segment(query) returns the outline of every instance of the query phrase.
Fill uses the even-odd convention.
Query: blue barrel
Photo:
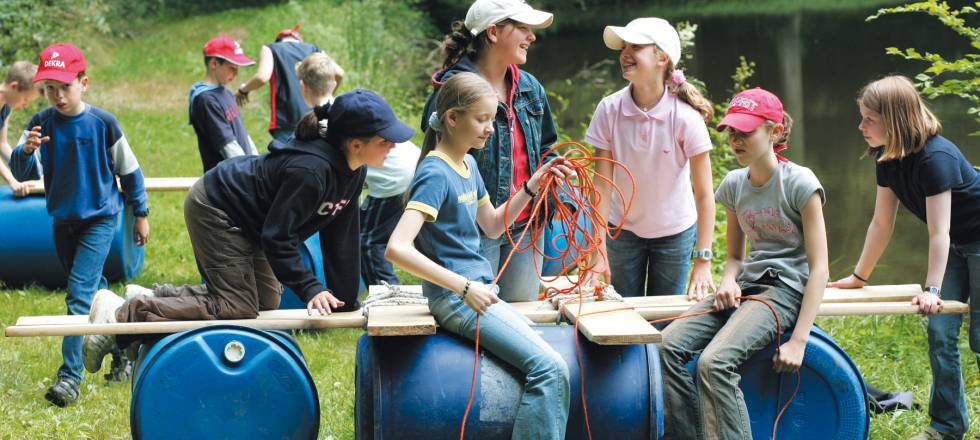
[[[53,219],[47,214],[45,198],[41,196],[31,196],[23,198],[14,198],[9,186],[3,185],[0,189],[0,261],[0,281],[10,286],[20,286],[36,283],[52,289],[65,287],[67,283],[67,274],[61,265],[56,252],[53,235]],[[144,247],[136,246],[133,240],[133,226],[135,219],[128,208],[119,214],[122,220],[113,240],[104,268],[103,273],[110,282],[132,279],[143,270]]]
[[[317,390],[298,345],[286,332],[264,331],[234,325],[214,325],[167,336],[153,344],[144,346],[134,369],[131,408],[131,432],[134,439],[316,439],[319,430],[320,410]]]
[[[469,394],[474,355],[472,341],[441,331],[437,335],[418,337],[361,337],[357,349],[355,405],[355,432],[358,439],[431,439],[456,437]],[[659,351],[657,345],[602,346],[590,343],[583,338],[581,342],[582,359],[586,375],[586,396],[593,438],[622,440],[659,438],[663,431],[663,406]],[[484,351],[481,359],[475,398],[468,420],[466,437],[473,439],[510,439],[513,422],[524,383],[523,374]],[[566,439],[587,439],[580,397],[580,373],[575,350],[575,332],[573,326],[535,326],[535,330],[566,360],[570,371],[571,401]]]
[[[869,415],[864,381],[857,367],[847,354],[823,331],[814,326],[807,344],[803,365],[800,370],[800,389],[780,421],[777,432],[777,439],[809,439],[844,440],[867,439],[869,430]],[[771,439],[774,419],[796,386],[795,375],[788,374],[777,375],[772,368],[772,360],[776,347],[774,342],[748,359],[738,372],[743,376],[740,384],[750,416],[753,439]],[[688,365],[688,370],[695,371],[696,359]],[[791,335],[787,333],[782,340],[787,341]]]
[[[326,284],[323,257],[320,245],[319,232],[317,232],[304,241],[300,248],[301,257],[306,267],[312,269],[315,275],[322,283]],[[306,309],[307,305],[304,299],[287,287],[283,285],[283,291],[279,307],[279,309]],[[359,287],[359,291],[364,291],[366,288],[362,278]]]

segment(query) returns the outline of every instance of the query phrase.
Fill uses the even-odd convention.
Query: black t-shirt
[[[232,93],[224,87],[219,87],[200,93],[194,100],[191,113],[191,122],[197,136],[199,149],[205,173],[224,159],[222,152],[223,147],[235,140],[246,154],[256,154],[250,140],[242,119],[240,110]]]
[[[952,242],[956,244],[965,244],[980,240],[980,174],[953,143],[941,136],[937,135],[929,138],[923,150],[899,160],[889,160],[876,163],[876,179],[879,186],[890,188],[904,206],[921,220],[927,223],[926,206],[926,198],[950,190],[952,201],[950,236]],[[873,154],[876,159],[882,154],[882,149]]]
[[[271,81],[271,117],[269,130],[286,130],[293,131],[300,120],[310,109],[304,102],[299,83],[295,73],[295,66],[309,55],[321,51],[317,46],[301,42],[278,42],[267,45],[273,54],[274,64],[274,69]]]

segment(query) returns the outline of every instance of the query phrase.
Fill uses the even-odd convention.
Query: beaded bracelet
[[[464,299],[468,293],[471,283],[471,281],[467,281],[463,288],[461,292],[461,298]]]

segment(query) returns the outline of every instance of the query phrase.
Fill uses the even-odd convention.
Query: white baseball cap
[[[492,24],[508,19],[528,25],[534,28],[546,28],[553,22],[553,14],[534,9],[524,0],[476,0],[469,8],[464,21],[464,25],[475,36],[484,31]]]
[[[677,66],[681,53],[679,36],[676,30],[670,23],[663,19],[654,17],[634,19],[624,27],[614,26],[606,26],[603,33],[603,40],[610,49],[618,50],[623,48],[625,43],[638,44],[655,44],[666,53],[673,64]]]

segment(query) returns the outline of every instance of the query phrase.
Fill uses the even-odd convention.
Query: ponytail
[[[673,94],[692,107],[699,113],[707,123],[714,117],[714,109],[712,103],[705,97],[702,94],[695,85],[687,81],[681,70],[675,68],[672,62],[668,62],[668,66],[664,73],[664,82],[668,91]],[[658,46],[656,50],[660,50]]]
[[[329,118],[329,111],[331,104],[327,104],[315,106],[313,110],[304,115],[297,125],[294,135],[298,139],[304,141],[311,141],[320,138],[327,139],[327,130]]]

